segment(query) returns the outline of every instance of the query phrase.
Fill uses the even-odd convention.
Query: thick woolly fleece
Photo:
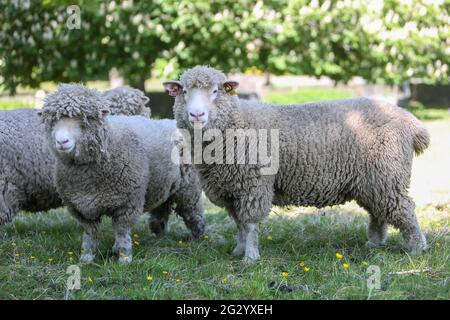
[[[125,115],[141,115],[145,117],[150,118],[151,114],[151,109],[145,105],[149,100],[141,90],[133,88],[126,86],[122,86],[103,92],[102,96],[110,101],[109,108],[113,116],[118,114]]]
[[[246,102],[226,93],[222,84],[226,80],[223,73],[208,67],[196,67],[185,72],[180,79],[184,88],[219,86],[219,94],[210,112],[208,122],[204,129],[279,129],[279,171],[273,175],[260,175],[260,165],[201,164],[197,166],[205,193],[214,204],[226,208],[238,225],[239,235],[235,254],[245,254],[245,258],[250,261],[258,258],[257,241],[257,224],[266,218],[272,205],[294,205],[324,207],[355,200],[370,213],[367,246],[379,246],[385,244],[387,224],[392,224],[402,232],[407,248],[415,253],[421,253],[426,247],[426,242],[416,220],[414,203],[408,195],[413,155],[423,152],[429,144],[429,136],[422,123],[407,111],[384,102],[363,98],[315,102],[298,105],[272,105]],[[193,138],[193,129],[189,123],[183,94],[175,98],[174,112],[178,127],[189,130]],[[224,149],[224,158],[228,152]]]
[[[82,262],[92,262],[98,247],[98,229],[103,214],[112,217],[116,241],[113,248],[114,252],[120,254],[120,262],[131,262],[131,227],[143,211],[151,212],[150,228],[156,233],[167,230],[167,220],[171,210],[172,204],[176,204],[176,211],[184,220],[195,238],[201,236],[205,227],[201,197],[201,189],[197,174],[192,166],[174,164],[171,160],[173,146],[171,135],[177,128],[174,120],[152,120],[139,116],[106,116],[101,112],[104,102],[98,92],[79,85],[61,85],[58,90],[48,98],[42,110],[42,117],[45,124],[51,148],[54,152],[51,131],[53,124],[63,116],[73,118],[82,123],[82,139],[76,142],[74,156],[62,156],[55,151],[56,159],[55,179],[58,192],[69,211],[84,227]]]
[[[0,111],[0,143],[1,147],[0,154],[0,225],[10,222],[17,214],[21,210],[32,212],[45,211],[63,206],[60,200],[53,182],[53,175],[55,160],[53,154],[49,151],[44,126],[38,115],[39,110],[29,109],[19,109],[8,111]],[[128,87],[121,87],[103,92],[109,103],[102,105],[109,108],[113,114],[137,115],[150,116],[150,109],[143,104],[143,93],[139,90]]]

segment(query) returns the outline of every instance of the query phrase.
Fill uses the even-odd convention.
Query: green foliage
[[[277,74],[291,73],[318,76],[328,76],[337,81],[347,81],[353,76],[360,76],[370,81],[396,84],[411,78],[418,78],[428,82],[448,82],[450,53],[449,1],[393,0],[366,2],[362,1],[298,0],[239,1],[231,0],[167,0],[141,1],[121,0],[108,2],[80,0],[76,1],[50,0],[40,1],[18,0],[13,1],[1,0],[0,5],[0,85],[13,93],[18,85],[36,87],[43,81],[85,81],[93,79],[106,79],[113,66],[133,85],[142,88],[152,69],[156,68],[161,76],[177,75],[180,71],[197,64],[208,64],[226,71],[244,71],[251,67]],[[81,8],[81,29],[68,29],[67,24],[73,13],[66,10],[73,2]]]

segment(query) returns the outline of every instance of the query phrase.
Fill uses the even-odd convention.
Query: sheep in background
[[[15,110],[0,111],[0,211],[0,226],[11,221],[17,214],[21,210],[32,212],[45,211],[63,206],[53,182],[53,175],[55,159],[53,155],[49,150],[44,127],[35,109],[24,108]],[[150,108],[144,106],[149,100],[140,90],[129,87],[120,87],[106,91],[102,94],[108,101],[112,114],[139,115],[150,117]]]
[[[170,160],[174,144],[171,140],[172,135],[177,129],[174,120],[152,120],[139,116],[109,116],[108,103],[98,91],[74,84],[61,84],[57,92],[48,96],[41,113],[42,120],[45,124],[49,146],[56,157],[55,174],[55,182],[58,192],[69,211],[84,227],[81,262],[88,263],[94,260],[98,245],[98,232],[102,216],[107,215],[112,217],[115,240],[113,252],[120,255],[119,261],[123,263],[130,262],[132,257],[131,228],[143,211],[150,212],[155,216],[150,223],[155,232],[164,231],[172,203],[176,205],[176,212],[180,215],[195,237],[202,236],[205,227],[200,185],[197,174],[192,166],[176,164]]]
[[[145,105],[149,102],[149,99],[141,90],[126,86],[122,86],[103,92],[102,95],[104,98],[108,99],[109,103],[109,108],[111,111],[111,115],[119,114],[126,115],[141,115],[145,117],[150,118],[151,114],[151,109]]]
[[[165,81],[164,86],[170,95],[175,97],[174,113],[177,124],[191,144],[191,153],[195,150],[194,135],[199,132],[206,134],[210,128],[220,132],[224,138],[228,129],[278,130],[279,139],[269,143],[279,142],[279,167],[277,173],[261,174],[266,165],[259,161],[255,164],[234,164],[206,163],[196,164],[204,190],[209,199],[218,206],[225,207],[238,226],[238,243],[233,252],[236,256],[244,254],[246,262],[259,259],[257,226],[268,214],[273,205],[283,206],[292,205],[324,207],[355,200],[370,213],[367,246],[372,247],[385,245],[388,223],[400,229],[409,251],[419,254],[426,250],[426,241],[417,222],[414,203],[408,195],[413,155],[422,153],[429,144],[429,135],[422,123],[407,111],[384,102],[363,98],[315,102],[298,105],[270,105],[240,100],[234,93],[239,83],[225,79],[225,74],[210,67],[198,66],[185,72],[178,81]],[[224,158],[237,147],[233,141],[230,147],[225,147],[223,151]],[[203,141],[202,150],[218,142]]]

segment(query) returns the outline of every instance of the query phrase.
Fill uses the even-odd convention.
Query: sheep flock
[[[22,210],[34,212],[65,206],[69,212],[83,227],[81,263],[92,263],[98,252],[100,227],[103,216],[112,218],[115,241],[112,251],[117,254],[121,263],[130,263],[132,259],[131,231],[141,213],[149,213],[149,235],[156,236],[168,232],[170,212],[174,211],[181,217],[195,240],[203,235],[206,228],[202,198],[202,192],[214,204],[226,210],[237,226],[236,246],[232,253],[248,264],[259,259],[258,228],[267,218],[272,206],[312,206],[320,208],[354,200],[369,213],[366,247],[371,248],[385,246],[389,224],[400,230],[406,249],[413,254],[422,254],[427,248],[426,239],[419,227],[415,212],[415,204],[408,194],[413,157],[424,152],[430,143],[430,137],[423,124],[411,114],[403,109],[380,100],[360,98],[313,102],[295,105],[277,105],[239,99],[235,92],[239,84],[212,67],[198,66],[184,72],[179,79],[163,82],[164,89],[174,98],[173,111],[175,120],[150,119],[149,99],[139,90],[125,86],[100,93],[81,84],[61,84],[57,90],[48,96],[41,110],[27,109],[0,112],[0,226],[9,222]]]

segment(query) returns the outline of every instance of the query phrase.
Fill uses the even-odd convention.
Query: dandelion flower
[[[88,283],[91,284],[93,283],[93,279],[89,276],[88,277]]]
[[[348,269],[349,268],[349,264],[345,263],[344,263],[341,265],[345,268],[343,269]]]
[[[268,235],[267,238],[268,241],[272,241],[273,239],[274,238],[270,235]]]
[[[209,236],[208,235],[204,235],[204,240],[208,240],[209,238]]]
[[[19,253],[15,253],[15,256],[18,257],[21,255]]]
[[[182,281],[182,279],[181,278],[177,278],[176,281],[178,283]]]
[[[304,269],[302,269],[306,272],[309,272],[310,270],[310,268],[308,267],[304,267]]]
[[[343,257],[344,256],[340,253],[336,253],[335,255],[337,259],[342,259]]]
[[[364,266],[368,266],[368,262],[367,261],[363,261],[362,264]]]
[[[287,272],[283,272],[280,274],[284,277],[288,277],[289,273]]]
[[[148,275],[146,279],[148,279],[146,280],[150,282],[153,281],[153,277],[149,275],[149,277]]]
[[[162,273],[164,276],[168,276],[169,272],[165,271],[162,271]]]
[[[227,279],[226,277],[222,279],[222,283],[227,283],[228,281],[228,277]]]
[[[305,266],[305,262],[304,261],[300,261],[299,264],[300,267],[304,267]]]

